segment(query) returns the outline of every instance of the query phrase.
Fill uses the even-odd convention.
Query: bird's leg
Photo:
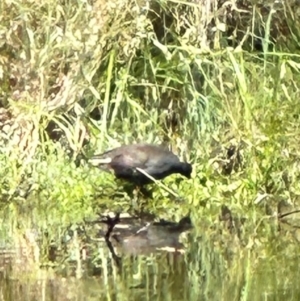
[[[131,208],[135,214],[139,214],[143,212],[143,201],[145,201],[145,199],[152,198],[152,191],[148,191],[143,185],[136,185],[132,192],[132,197]]]
[[[140,188],[140,192],[147,198],[151,198],[151,199],[153,198],[152,193],[153,192],[148,190],[144,187],[146,186],[141,186]]]
[[[140,185],[136,185],[132,193],[133,194],[132,205],[133,209],[135,212],[140,211],[140,210],[142,207],[141,200],[141,196],[144,196],[144,188]]]
[[[139,186],[135,186],[135,187],[132,192],[131,207],[131,208],[134,212],[138,211],[138,207],[139,201],[138,203],[139,198],[140,188]]]

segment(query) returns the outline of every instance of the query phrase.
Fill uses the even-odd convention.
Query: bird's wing
[[[114,157],[111,162],[111,166],[117,166],[115,165],[121,166],[133,168],[139,167],[142,168],[145,166],[145,162],[147,161],[146,157],[144,156],[141,157],[141,154],[121,154],[119,155]]]

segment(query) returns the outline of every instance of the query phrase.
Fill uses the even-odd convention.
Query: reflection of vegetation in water
[[[1,8],[0,60],[0,281],[4,300],[27,299],[88,299],[173,299],[260,300],[280,298],[298,301],[297,281],[298,277],[297,260],[299,236],[299,104],[299,11],[297,1],[274,1],[270,5],[262,1],[206,3],[161,1],[103,1],[67,3],[55,0],[41,1],[34,5],[29,1],[4,2]],[[122,254],[121,269],[116,266],[103,238],[99,225],[85,222],[108,211],[132,213],[142,211],[166,220],[178,221],[189,213],[194,227],[189,234],[180,237],[185,254],[152,251],[149,255]],[[150,186],[151,195],[133,192],[132,186],[87,165],[82,159],[118,146],[136,142],[154,143],[168,147],[184,161],[193,163],[192,179],[172,176]],[[147,245],[153,233],[151,227],[142,238]],[[172,237],[163,232],[159,240],[167,242]],[[120,247],[120,242],[115,238],[114,247]]]
[[[112,298],[116,297],[121,300],[153,300],[164,300],[164,298],[196,300],[202,299],[207,300],[220,300],[221,298],[233,300],[247,299],[260,300],[267,295],[272,300],[277,296],[281,297],[288,296],[289,300],[297,300],[299,293],[296,283],[298,272],[296,259],[286,261],[285,251],[278,252],[278,250],[269,253],[267,257],[260,257],[247,250],[240,250],[239,254],[230,260],[224,259],[224,255],[213,245],[208,237],[202,237],[202,247],[198,247],[198,251],[189,254],[185,257],[179,254],[165,253],[153,256],[123,257],[123,269],[121,274],[115,274],[115,270],[109,270],[106,277],[85,277],[80,280],[73,277],[64,278],[45,272],[40,274],[41,279],[37,282],[35,278],[23,279],[19,277],[15,280],[5,281],[1,278],[1,285],[5,300],[17,300],[21,298],[31,300],[35,295],[36,299],[44,297],[51,299],[62,300],[68,299],[87,300],[101,299],[107,297]],[[278,263],[287,263],[278,270]],[[279,246],[277,241],[272,247],[276,250]],[[287,278],[292,274],[296,278]]]

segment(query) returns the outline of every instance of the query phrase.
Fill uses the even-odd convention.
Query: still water
[[[81,261],[78,267],[78,263],[64,262],[53,268],[39,268],[34,271],[20,272],[17,267],[9,269],[1,268],[0,281],[0,300],[28,301],[37,300],[49,301],[72,300],[81,301],[104,300],[198,300],[231,300],[271,300],[300,300],[299,246],[295,242],[277,237],[276,239],[255,241],[251,244],[239,246],[228,236],[222,243],[214,241],[214,237],[209,234],[199,237],[189,235],[186,241],[186,249],[184,254],[167,252],[163,251],[144,255],[122,255],[122,264],[118,267],[115,263],[110,253],[103,248],[97,262],[98,268],[95,268],[95,262]],[[83,272],[76,278],[78,268]]]

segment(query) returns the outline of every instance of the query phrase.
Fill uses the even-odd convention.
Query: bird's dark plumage
[[[90,163],[104,170],[113,170],[117,178],[124,179],[139,185],[144,185],[152,182],[147,176],[140,172],[139,172],[137,168],[141,169],[157,180],[162,179],[172,174],[178,173],[188,178],[191,178],[192,166],[188,163],[180,162],[179,158],[170,151],[158,146],[149,144],[134,144],[130,145],[124,145],[93,157],[89,161]]]

